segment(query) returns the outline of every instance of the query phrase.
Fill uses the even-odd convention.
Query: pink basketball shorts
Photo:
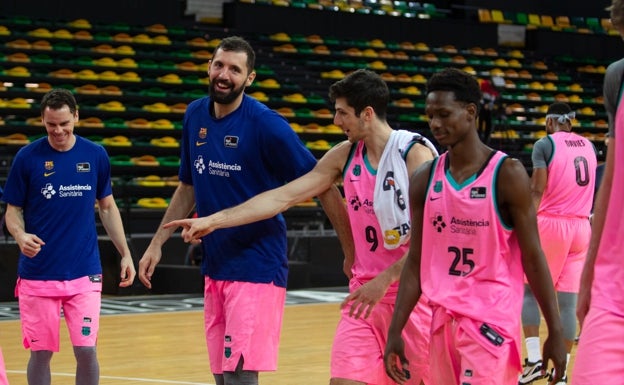
[[[87,276],[68,281],[43,281],[19,279],[16,286],[16,294],[18,298],[24,346],[34,351],[47,350],[58,352],[60,343],[59,329],[61,316],[65,318],[72,346],[95,346],[99,329],[102,282],[101,275]]]
[[[374,308],[370,316],[366,319],[362,317],[358,319],[349,316],[350,307],[346,306],[341,309],[341,317],[335,335],[332,347],[331,362],[331,377],[345,379],[379,385],[391,385],[395,384],[385,372],[383,357],[387,339],[387,334],[394,308],[394,303],[380,302]],[[404,329],[402,334],[405,345],[405,353],[409,363],[410,378],[407,383],[418,385],[423,380],[428,384],[429,376],[429,339],[431,320],[431,310],[423,297],[418,303],[411,315]]]
[[[517,341],[505,336],[497,329],[488,325],[491,329],[490,336],[499,335],[503,339],[496,342],[491,341],[481,333],[480,328],[484,323],[466,318],[454,318],[444,312],[443,308],[438,308],[433,317],[433,330],[431,340],[431,378],[435,378],[437,385],[475,384],[484,385],[517,385],[520,368],[520,362]]]
[[[277,367],[280,336],[287,289],[270,284],[213,280],[205,276],[204,305],[206,339],[212,373],[221,374],[225,371],[235,371],[242,355],[244,361],[243,370],[252,371],[275,371]]]
[[[624,379],[624,340],[621,335],[624,328],[624,317],[596,307],[591,307],[584,321],[574,362],[571,385],[588,385],[616,383]]]
[[[541,215],[537,217],[541,244],[547,261],[555,289],[560,292],[579,293],[580,277],[589,245],[591,233],[591,226],[587,218],[566,218]]]

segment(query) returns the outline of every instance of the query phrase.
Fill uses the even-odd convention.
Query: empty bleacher
[[[460,20],[452,18],[453,10],[402,2],[294,2],[282,3],[239,2],[228,4],[224,22],[231,25],[180,22],[107,22],[84,18],[66,19],[0,15],[0,159],[4,172],[0,176],[2,184],[14,153],[21,147],[45,133],[39,122],[38,99],[53,86],[74,90],[80,106],[81,121],[75,132],[105,146],[111,158],[115,193],[137,261],[159,222],[177,183],[177,174],[181,120],[188,102],[207,93],[206,65],[221,37],[238,33],[251,41],[257,52],[257,79],[246,91],[283,115],[317,158],[345,137],[332,122],[332,108],[326,96],[329,85],[356,68],[368,68],[379,72],[390,86],[392,99],[388,119],[391,125],[428,135],[424,106],[425,82],[432,73],[446,66],[460,67],[481,79],[501,78],[505,83],[500,88],[500,113],[496,115],[491,145],[521,159],[530,173],[530,151],[534,142],[545,134],[543,120],[547,105],[555,101],[567,101],[577,113],[576,128],[601,148],[608,125],[602,104],[602,78],[614,52],[598,55],[544,49],[534,36],[527,37],[530,47],[501,47],[490,35],[499,23],[532,26],[528,13],[525,24],[522,12],[480,12]],[[321,209],[313,199],[285,213],[290,233],[291,287],[347,284],[342,272],[341,250]],[[613,39],[607,25],[590,29],[591,18],[583,18],[584,25],[564,26],[555,18],[552,26],[536,25],[530,28],[548,41],[550,34],[568,34],[573,37],[594,39],[609,47]],[[175,237],[166,251],[162,269],[171,269],[170,274],[197,274],[197,269],[184,264],[185,244]],[[178,290],[197,290],[202,284],[196,275]],[[102,247],[109,265],[117,260],[104,237]],[[362,20],[380,26],[365,32],[353,27]],[[348,17],[349,33],[337,24],[338,17]],[[292,17],[283,23],[275,23],[283,12],[291,12]],[[112,281],[107,288],[113,294],[123,294]],[[427,33],[395,33],[411,30],[429,29]],[[163,281],[162,290],[177,290]],[[441,26],[451,32],[440,36]],[[248,24],[250,11],[256,20]],[[473,31],[472,38],[461,31]],[[393,27],[383,28],[390,19]]]

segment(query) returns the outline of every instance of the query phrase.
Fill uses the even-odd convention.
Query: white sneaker
[[[544,378],[548,376],[543,370],[542,360],[538,361],[534,363],[527,360],[529,359],[525,359],[524,369],[522,373],[519,377],[518,384],[523,385],[529,384],[536,380]]]
[[[567,375],[564,375],[562,379],[553,385],[567,385],[568,380]],[[553,371],[555,370],[551,370],[550,374],[548,376],[548,380],[549,382],[553,380]]]

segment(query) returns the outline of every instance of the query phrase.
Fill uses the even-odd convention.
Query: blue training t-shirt
[[[188,105],[184,118],[179,179],[183,182],[194,186],[197,212],[199,216],[205,216],[241,203],[264,191],[278,187],[306,173],[315,166],[316,160],[282,116],[251,97],[244,95],[242,103],[237,110],[218,120],[209,114],[210,100],[208,96],[194,101]],[[280,214],[272,218],[237,227],[218,230],[202,238],[204,257],[202,261],[202,273],[213,279],[265,283],[273,282],[277,286],[286,287],[288,269],[286,227],[284,217]]]
[[[20,253],[18,268],[18,276],[25,279],[38,280],[70,280],[89,275],[102,274],[95,219],[95,201],[112,194],[109,158],[104,148],[76,135],[76,143],[70,151],[60,152],[49,146],[47,137],[43,137],[20,149],[14,158],[5,187],[3,199],[6,203],[23,209],[25,231],[36,235],[46,243],[35,257],[30,258]]]

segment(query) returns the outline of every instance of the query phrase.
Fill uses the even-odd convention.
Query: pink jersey
[[[9,383],[7,378],[5,365],[4,363],[4,359],[2,354],[2,350],[0,348],[0,385],[8,385]]]
[[[618,143],[614,146],[615,154],[612,186],[606,213],[606,217],[594,267],[594,275],[591,298],[592,305],[602,309],[610,311],[620,316],[624,316],[624,265],[623,259],[624,239],[622,232],[622,214],[624,210],[624,172],[621,167],[624,163],[624,143],[619,143],[620,138],[624,138],[624,132],[620,132],[624,127],[624,104],[620,99],[615,119],[615,134],[610,140]]]
[[[377,170],[373,169],[363,153],[364,144],[361,140],[357,145],[344,170],[344,195],[347,201],[348,212],[350,219],[355,247],[355,261],[352,268],[353,278],[352,283],[363,284],[372,279],[402,257],[408,250],[409,242],[397,248],[390,250],[385,248],[383,242],[383,235],[373,208],[373,199]],[[394,282],[387,292],[387,297],[395,298],[398,287],[398,282]]]
[[[591,212],[594,195],[594,190],[597,161],[594,146],[589,140],[575,133],[560,131],[549,136],[553,143],[553,153],[548,164],[548,179],[537,214],[550,214],[559,216],[588,218]]]
[[[446,168],[447,152],[434,161],[432,174],[427,191],[423,217],[421,274],[423,294],[427,296],[433,305],[442,307],[453,318],[470,318],[476,326],[483,322],[495,327],[506,339],[517,342],[520,336],[520,318],[523,294],[523,272],[519,246],[513,229],[501,222],[496,202],[496,184],[498,170],[507,154],[495,151],[480,172],[458,185]]]

